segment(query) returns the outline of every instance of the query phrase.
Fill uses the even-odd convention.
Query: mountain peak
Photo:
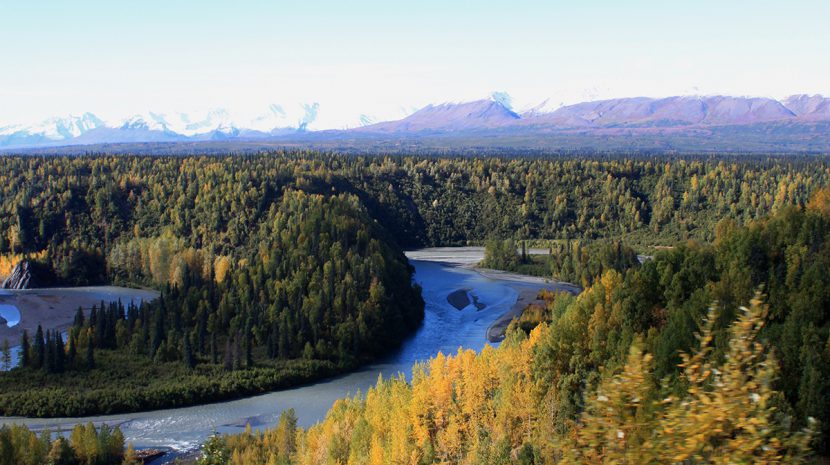
[[[830,120],[830,100],[820,95],[793,95],[781,101],[759,97],[706,96],[694,95],[659,98],[637,97],[589,101],[563,106],[558,99],[547,100],[520,113],[514,112],[512,97],[505,92],[493,92],[486,98],[472,101],[432,104],[413,111],[404,110],[405,117],[397,121],[378,122],[370,113],[356,113],[356,126],[343,131],[383,135],[411,135],[449,133],[519,130],[539,134],[577,132],[596,135],[609,134],[653,134],[657,131],[695,131],[722,126],[743,126],[785,123],[795,131],[810,130],[808,125]],[[232,139],[260,140],[277,138],[308,131],[320,112],[320,106],[317,102],[286,107],[278,104],[268,104],[256,118],[240,119],[223,108],[216,108],[195,117],[182,113],[146,112],[109,125],[91,113],[50,118],[31,126],[16,124],[0,127],[0,147],[24,147],[105,143]]]
[[[453,103],[449,102],[436,105],[429,105],[398,121],[379,123],[359,129],[369,132],[403,132],[438,131],[456,131],[478,129],[491,129],[510,125],[516,123],[521,117],[505,105],[503,100],[497,100],[492,98],[460,103]]]

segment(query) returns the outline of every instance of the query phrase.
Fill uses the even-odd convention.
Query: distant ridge
[[[379,122],[365,114],[359,114],[362,126],[343,130],[309,131],[307,127],[321,110],[317,104],[303,106],[303,114],[288,115],[280,105],[270,105],[262,115],[252,120],[237,122],[224,110],[217,109],[198,119],[182,114],[169,115],[154,113],[134,116],[115,124],[107,124],[92,113],[60,118],[51,118],[33,126],[15,125],[0,126],[0,150],[110,144],[163,143],[184,143],[213,141],[336,147],[347,146],[410,146],[439,145],[474,147],[542,147],[638,149],[675,149],[679,147],[698,147],[702,150],[720,150],[783,151],[792,150],[830,153],[830,99],[820,95],[794,95],[780,101],[761,97],[706,96],[678,96],[663,98],[634,97],[584,102],[551,109],[544,103],[522,112],[513,111],[507,94],[497,93],[491,98],[467,102],[428,105],[400,120]]]
[[[535,126],[552,129],[623,128],[676,128],[733,125],[749,125],[754,123],[825,121],[830,120],[830,99],[818,95],[806,96],[791,96],[782,103],[774,99],[720,96],[697,96],[671,97],[658,99],[641,97],[593,101],[564,106],[549,112],[541,112],[534,109],[518,114],[494,101],[486,100],[455,104],[430,105],[399,121],[380,123],[355,130],[362,132],[381,132],[452,131],[519,126]]]
[[[354,130],[361,132],[384,132],[388,133],[443,130],[448,131],[503,127],[518,123],[523,118],[501,103],[491,100],[478,100],[478,101],[459,103],[447,103],[436,105],[430,105],[401,120],[379,123]]]

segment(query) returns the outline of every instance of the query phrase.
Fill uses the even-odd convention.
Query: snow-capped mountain
[[[288,108],[277,104],[271,104],[253,118],[233,114],[226,109],[216,108],[201,114],[150,112],[137,114],[121,119],[106,122],[91,113],[86,113],[79,117],[73,116],[58,118],[50,118],[35,124],[13,124],[0,127],[0,147],[21,147],[130,142],[145,142],[230,139],[239,138],[257,139],[305,130],[314,121],[319,110],[319,104],[313,103]]]
[[[334,140],[356,134],[363,140],[393,137],[415,137],[440,134],[472,134],[477,137],[495,134],[518,134],[530,138],[554,134],[578,133],[589,136],[656,134],[662,131],[699,137],[702,131],[724,128],[758,134],[758,125],[776,125],[780,130],[768,132],[770,140],[761,144],[775,144],[775,137],[796,135],[805,140],[822,133],[830,120],[830,99],[817,95],[795,95],[780,101],[768,98],[719,96],[679,96],[663,98],[637,97],[590,101],[565,106],[559,99],[549,99],[515,112],[511,97],[505,92],[494,92],[489,98],[470,102],[454,102],[424,106],[416,111],[400,107],[401,120],[384,121],[355,109],[351,123],[336,130],[323,131],[332,120],[317,102],[287,106],[271,103],[249,117],[219,107],[202,113],[148,112],[113,121],[104,121],[91,113],[45,120],[32,125],[16,124],[0,126],[0,148],[7,148],[112,143],[232,140],[281,140],[303,133],[302,140]]]
[[[105,126],[104,122],[92,113],[85,113],[79,116],[53,117],[32,125],[14,124],[0,127],[0,146],[15,146],[38,145],[70,140],[97,128]]]

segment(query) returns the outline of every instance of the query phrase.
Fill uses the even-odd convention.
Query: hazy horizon
[[[823,19],[830,13],[830,3],[813,0],[798,0],[783,7],[773,2],[699,2],[694,5],[668,5],[652,1],[618,4],[602,0],[581,5],[535,2],[401,6],[378,2],[275,5],[250,0],[229,8],[216,2],[144,2],[125,6],[97,1],[20,3],[6,7],[0,38],[13,46],[6,53],[6,68],[0,76],[0,124],[35,122],[48,117],[92,112],[108,122],[151,111],[203,114],[214,107],[248,118],[256,118],[272,104],[280,105],[290,119],[302,118],[305,105],[318,104],[318,115],[309,129],[351,128],[367,120],[380,121],[400,118],[427,104],[482,99],[497,91],[510,94],[514,109],[525,110],[548,99],[551,106],[599,99],[636,96],[709,95],[761,96],[779,99],[792,94],[830,94],[830,63],[821,58],[830,36]]]

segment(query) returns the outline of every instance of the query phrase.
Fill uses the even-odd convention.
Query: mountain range
[[[473,145],[492,145],[494,140],[521,140],[528,146],[578,136],[581,144],[610,137],[629,138],[630,148],[638,148],[647,137],[668,141],[657,145],[669,147],[676,138],[742,138],[749,135],[756,150],[772,150],[799,147],[813,151],[830,151],[830,99],[819,95],[795,95],[780,101],[768,98],[719,96],[680,96],[664,98],[635,97],[585,102],[551,109],[548,101],[519,112],[513,109],[508,98],[495,94],[491,98],[468,102],[428,105],[400,120],[375,123],[372,117],[361,113],[358,127],[342,130],[310,131],[308,127],[320,111],[319,104],[302,105],[302,114],[288,115],[281,105],[269,105],[260,116],[242,121],[235,119],[225,110],[213,110],[198,119],[182,113],[164,114],[151,112],[131,117],[114,124],[107,123],[91,113],[60,118],[51,118],[35,125],[16,125],[0,126],[0,149],[130,143],[154,143],[196,141],[303,141],[307,143],[324,141],[379,140],[463,139]]]

